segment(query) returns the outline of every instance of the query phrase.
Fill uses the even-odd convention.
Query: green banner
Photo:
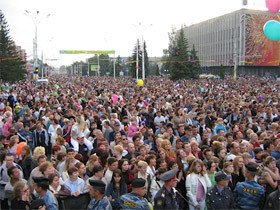
[[[98,51],[92,50],[60,50],[59,53],[62,54],[115,54],[115,50],[107,50],[109,51],[103,50]]]
[[[91,71],[97,71],[98,67],[98,65],[94,64],[92,64],[91,67]]]

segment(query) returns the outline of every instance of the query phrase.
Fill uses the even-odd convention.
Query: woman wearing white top
[[[78,151],[79,149],[79,144],[77,140],[77,137],[79,133],[83,133],[85,137],[87,137],[90,131],[89,130],[87,126],[87,124],[82,116],[81,117],[80,115],[76,117],[76,123],[72,126],[71,135],[71,143],[75,151]],[[93,145],[92,144],[87,138],[84,138],[84,144],[89,148],[87,149],[91,150],[93,149]]]
[[[204,210],[205,206],[205,200],[207,191],[211,186],[211,182],[208,177],[208,176],[205,172],[203,163],[200,159],[196,159],[192,163],[187,175],[186,180],[187,196],[189,199],[189,210],[193,210],[197,209]]]

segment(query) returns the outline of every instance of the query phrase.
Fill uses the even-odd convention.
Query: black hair
[[[124,194],[125,181],[124,180],[122,173],[120,169],[117,169],[113,171],[111,182],[112,184],[113,190],[114,190],[118,189],[116,188],[116,184],[114,178],[114,177],[116,174],[120,176],[121,177],[120,181],[119,185],[120,183],[119,193],[120,195]]]

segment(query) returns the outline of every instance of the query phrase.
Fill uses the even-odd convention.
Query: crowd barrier
[[[73,209],[85,210],[87,209],[90,202],[90,198],[89,193],[84,193],[86,194],[82,194],[76,197],[72,196],[68,196],[62,197],[57,198],[60,210],[69,210]]]

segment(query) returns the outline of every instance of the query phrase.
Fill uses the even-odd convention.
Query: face
[[[121,167],[122,169],[122,171],[127,171],[129,167],[128,161],[124,161]]]
[[[82,164],[78,170],[79,174],[85,174],[86,172],[86,168],[84,164]]]
[[[96,178],[97,177],[102,178],[104,175],[104,170],[102,170],[95,173]]]
[[[79,175],[78,171],[74,172],[73,172],[71,176],[70,174],[70,178],[74,180],[77,180]]]
[[[141,197],[145,196],[146,192],[146,187],[144,186],[145,187],[137,188],[137,195],[138,193]]]
[[[156,164],[156,159],[154,158],[150,160],[150,165],[155,166]]]
[[[216,170],[216,165],[217,164],[213,163],[211,165],[210,171],[213,172]]]
[[[74,158],[75,156],[75,152],[73,151],[70,152],[69,153],[68,151],[67,156],[70,157]]]
[[[179,180],[175,179],[171,181],[170,182],[171,187],[176,187],[178,182],[178,181]]]
[[[160,167],[167,168],[167,164],[166,161],[162,161],[160,164]]]
[[[6,164],[6,165],[8,168],[12,166],[13,166],[14,158],[13,156],[6,156],[5,160]]]
[[[20,177],[20,170],[18,168],[14,168],[16,169],[13,169],[12,177],[15,179],[19,179]]]
[[[220,156],[218,157],[224,158],[226,154],[226,151],[225,150],[221,150],[218,155]]]
[[[186,153],[190,153],[191,152],[191,148],[190,144],[185,144],[184,147],[184,149]]]
[[[196,173],[200,173],[202,169],[201,165],[197,163],[195,166],[195,169]]]
[[[139,169],[140,173],[145,174],[146,174],[147,170],[147,167],[143,166],[140,168]]]
[[[213,152],[210,151],[206,152],[205,157],[208,161],[209,160],[212,158],[212,153]]]
[[[268,168],[272,170],[275,170],[276,166],[276,162],[275,161],[271,161],[268,165]]]
[[[113,171],[117,169],[118,167],[118,162],[117,161],[113,163],[109,166],[109,167],[111,171]]]
[[[115,174],[113,178],[114,178],[115,183],[119,183],[121,179],[121,176],[119,174]]]
[[[58,187],[60,183],[59,182],[59,177],[57,176],[55,176],[52,183],[51,184],[52,186],[57,187]]]
[[[29,188],[26,184],[23,188],[22,193],[22,195],[26,195],[25,196],[29,197],[30,193]]]
[[[47,178],[50,174],[54,173],[54,167],[50,166],[48,168],[47,166],[46,172],[45,170],[44,174]]]
[[[141,141],[141,139],[140,138],[136,138],[134,142],[135,145],[139,146]]]
[[[233,173],[234,169],[233,165],[229,165],[229,166],[225,168],[225,172],[229,173]]]
[[[244,164],[243,159],[244,158],[239,158],[238,163],[238,167],[241,168],[242,168]]]

